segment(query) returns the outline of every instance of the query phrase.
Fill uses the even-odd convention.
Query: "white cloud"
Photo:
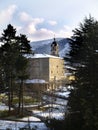
[[[43,23],[44,19],[40,18],[34,18],[36,19],[32,19],[32,21],[28,22],[30,23],[27,23],[26,27],[26,31],[30,34],[32,34],[36,32],[37,30],[37,25]]]
[[[54,21],[50,20],[52,21],[48,21],[49,24],[53,26],[57,24],[57,23],[58,22]]]
[[[67,38],[72,36],[72,27],[70,27],[66,25],[64,25],[64,27],[60,30],[59,31],[56,35],[58,36],[56,37],[66,37]]]
[[[52,37],[54,34],[55,33],[51,30],[49,30],[45,28],[41,28],[38,32],[39,36],[44,37],[42,38],[46,37],[49,38],[47,37]]]
[[[64,25],[64,29],[68,31],[70,31],[72,28],[67,25]]]
[[[30,24],[32,23],[32,24],[36,25],[44,22],[44,19],[43,18],[33,18],[31,15],[27,14],[26,12],[22,12],[19,14],[20,20],[24,22],[29,22]],[[30,22],[31,22],[31,23]]]
[[[25,33],[28,37],[30,41],[42,40],[45,39],[52,38],[54,36],[55,32],[53,32],[53,31],[46,28],[41,28],[37,25],[42,24],[41,26],[45,25],[44,24],[44,19],[42,18],[33,18],[28,14],[24,12],[23,12],[18,15],[20,15],[20,19],[23,23],[23,25],[21,29],[21,32],[25,32]],[[55,21],[51,21],[52,23],[51,22],[52,25],[57,23]]]
[[[64,28],[60,30],[61,31],[55,32],[46,28],[38,28],[39,23],[40,24],[44,25],[44,19],[42,18],[33,18],[28,14],[24,12],[23,12],[21,13],[20,14],[20,18],[25,24],[23,28],[22,27],[22,32],[25,32],[28,36],[31,41],[33,41],[47,39],[53,38],[53,37],[55,33],[56,37],[70,37],[71,34],[70,27],[66,26],[62,27]],[[57,22],[55,21],[48,21],[49,24],[53,26],[57,24]]]
[[[36,30],[34,34],[30,35],[30,40],[33,41],[40,40],[49,39],[53,37],[55,32],[52,31],[45,28],[40,28],[42,29]]]
[[[17,31],[20,32],[22,30],[22,26],[13,25],[14,27],[14,29],[15,27]]]
[[[71,33],[71,29],[70,27],[65,25],[62,29],[57,32],[55,32],[49,29],[45,28],[43,28],[39,27],[39,24],[43,24],[40,26],[44,26],[44,19],[42,18],[33,18],[32,16],[25,12],[21,12],[20,14],[19,12],[19,16],[18,20],[20,19],[21,22],[22,20],[22,25],[17,26],[17,25],[14,26],[17,30],[18,33],[25,33],[30,40],[33,41],[47,39],[53,38],[54,34],[55,34],[56,37],[70,37]],[[16,6],[14,5],[9,6],[6,10],[3,10],[0,14],[2,18],[1,20],[0,18],[0,23],[2,23],[6,21],[9,22],[7,21],[11,20],[16,9]],[[47,22],[49,23],[49,24],[53,26],[54,26],[58,23],[55,21],[51,20]]]
[[[21,12],[19,15],[21,21],[27,22],[28,21],[32,20],[32,17],[25,12]]]
[[[44,22],[44,19],[42,18],[34,18],[30,15],[25,12],[21,12],[19,15],[21,21],[25,23],[22,24],[24,25],[22,29],[22,30],[30,35],[36,33],[38,24],[40,24]]]
[[[29,37],[31,41],[42,40],[46,39],[50,39],[54,37],[54,33],[55,35],[55,37],[64,38],[68,38],[69,36],[69,39],[72,35],[72,29],[68,26],[64,26],[62,29],[57,32],[55,32],[51,30],[44,28],[39,29],[35,30],[36,31],[29,36]]]
[[[35,18],[33,19],[32,20],[33,24],[36,25],[44,22],[44,19],[42,18]]]
[[[36,32],[36,27],[32,21],[31,23],[27,25],[27,29],[26,27],[28,33],[30,34],[34,34],[32,33]]]
[[[16,5],[12,5],[10,6],[6,9],[1,11],[0,14],[0,24],[3,24],[7,22],[11,21],[11,20],[16,9],[17,8]]]
[[[51,30],[44,28],[39,28],[39,29],[34,26],[33,23],[31,25],[30,23],[27,29],[28,33],[28,38],[29,36],[30,41],[35,41],[47,39],[50,39],[54,37],[54,33],[56,37],[60,37],[67,38],[71,36],[72,36],[72,31],[71,27],[64,25],[64,27],[60,30],[57,32],[55,32]]]

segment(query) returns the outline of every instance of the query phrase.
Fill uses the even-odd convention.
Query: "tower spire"
[[[58,56],[59,56],[58,49],[58,44],[55,39],[55,33],[54,35],[54,40],[51,45],[51,55]]]

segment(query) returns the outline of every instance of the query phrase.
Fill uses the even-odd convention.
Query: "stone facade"
[[[65,74],[64,65],[64,60],[58,57],[59,58],[49,58],[49,79],[50,81],[56,79],[54,80],[59,80],[63,79]]]
[[[35,54],[36,56],[29,58],[29,68],[30,80],[35,79],[42,79],[48,82],[51,81],[55,80],[53,79],[60,80],[64,78],[65,71],[64,68],[64,60],[59,57],[48,55],[44,55],[43,57],[42,53],[40,57],[37,56],[37,54]]]

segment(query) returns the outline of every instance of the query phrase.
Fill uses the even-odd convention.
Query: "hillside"
[[[36,53],[42,53],[51,54],[51,44],[53,41],[53,39],[48,39],[50,40],[45,40],[41,41],[33,42],[30,43],[33,51]],[[69,43],[68,39],[62,38],[57,38],[56,40],[59,46],[59,55],[62,57],[64,57],[67,52],[68,52],[69,48],[69,44],[68,41]]]

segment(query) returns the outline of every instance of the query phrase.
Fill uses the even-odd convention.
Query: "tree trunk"
[[[9,85],[8,89],[9,87],[8,94],[8,104],[9,110],[9,114],[10,116],[11,108],[11,77],[9,80]]]
[[[19,91],[19,101],[18,112],[20,116],[20,113],[23,117],[23,80],[21,80]]]

